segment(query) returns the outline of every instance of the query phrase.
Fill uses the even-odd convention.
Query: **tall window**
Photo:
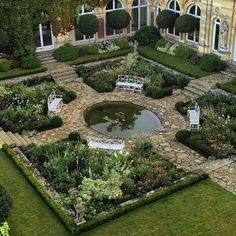
[[[118,0],[111,0],[109,4],[107,5],[106,10],[106,15],[110,12],[121,9],[124,9],[124,7],[120,1]],[[123,33],[123,29],[119,30],[113,30],[106,22],[106,35],[109,36]]]
[[[198,43],[199,43],[200,24],[201,14],[201,9],[196,5],[194,5],[190,7],[188,11],[188,14],[192,16],[196,19],[196,28],[194,32],[190,33],[187,34],[187,40],[192,41]]]
[[[85,15],[88,14],[94,14],[94,9],[93,9],[89,6],[86,4],[79,6],[76,8],[76,14],[78,17],[76,17],[76,20],[75,25],[76,23],[75,30],[75,40],[78,41],[84,41],[89,39],[89,36],[86,36],[84,35],[80,32],[78,27],[77,26],[77,21],[79,17],[79,16]],[[95,35],[91,35],[90,38],[91,39],[95,39]]]
[[[143,27],[149,25],[149,1],[147,0],[134,0],[132,6],[132,31],[134,32]]]
[[[177,18],[178,17],[180,16],[180,8],[179,4],[176,0],[172,0],[169,4],[168,9],[174,12]],[[179,31],[178,33],[175,29],[175,27],[171,28],[169,28],[168,33],[176,36],[179,36]]]
[[[213,50],[218,50],[220,46],[220,23],[221,23],[219,19],[215,19],[214,21],[213,36]]]

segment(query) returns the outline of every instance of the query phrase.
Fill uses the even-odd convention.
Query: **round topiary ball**
[[[0,223],[5,222],[7,219],[10,213],[10,211],[13,205],[13,201],[11,196],[6,190],[3,186],[0,185]]]
[[[196,21],[194,17],[190,15],[184,14],[186,15],[182,15],[176,19],[175,24],[175,28],[177,32],[184,33],[190,33],[194,31],[196,26]]]
[[[78,21],[77,25],[81,33],[87,36],[90,36],[98,32],[99,24],[98,18],[95,15],[91,14],[86,14],[88,15],[84,15],[80,16]]]
[[[159,28],[164,29],[170,28],[174,26],[175,24],[176,16],[174,12],[170,10],[162,10],[158,15],[156,19],[156,23]]]
[[[128,26],[130,22],[131,18],[130,14],[125,10],[121,9],[122,10],[118,10],[107,13],[107,22],[109,26],[113,29],[117,30],[122,29]]]
[[[4,52],[5,51],[7,46],[8,46],[9,42],[8,36],[6,31],[0,29],[0,52]]]

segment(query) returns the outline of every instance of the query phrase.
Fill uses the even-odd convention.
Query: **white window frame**
[[[115,4],[115,0],[112,0],[112,9],[108,9],[108,11],[106,8],[106,16],[108,15],[107,14],[107,13],[118,10],[123,10],[125,9],[123,4],[121,0],[118,0],[120,3],[122,7],[120,8],[116,8]],[[113,30],[113,34],[111,35],[107,35],[107,17],[106,17],[105,16],[105,33],[106,37],[113,37],[119,35],[119,34],[119,33],[117,33],[116,34],[116,30]],[[121,33],[120,33],[121,34],[124,34],[124,30],[123,29]],[[106,7],[107,9],[108,4]]]
[[[141,8],[147,8],[147,26],[151,25],[150,24],[150,1],[148,0],[146,0],[146,4],[145,5],[141,5],[140,2],[140,0],[138,0],[138,4],[137,6],[133,6],[134,0],[132,3],[132,10],[134,9],[138,9],[138,31],[141,27],[141,22],[140,18],[141,12]],[[133,30],[132,28],[132,31],[133,32],[136,32],[134,31]]]
[[[81,13],[78,13],[79,16],[91,14],[95,14],[95,10],[93,8],[93,10],[89,12],[85,12],[85,4],[84,4],[82,5],[81,6]],[[75,42],[81,42],[81,43],[89,41],[89,39],[87,39],[85,34],[84,36],[83,34],[83,39],[77,40],[76,39],[76,34],[75,36]],[[90,39],[91,40],[95,40],[95,33],[94,36],[91,38]],[[74,32],[76,33],[76,31]]]
[[[219,18],[215,18],[214,20],[213,33],[212,45],[212,49],[215,53],[216,52],[219,50],[220,46],[220,36],[221,20]],[[215,47],[216,31],[216,28],[218,24],[219,28],[219,38],[218,47],[217,49],[213,48]]]
[[[168,5],[168,10],[169,10],[175,13],[176,14],[177,12],[180,16],[181,12],[180,10],[177,10],[177,3],[180,9],[180,5],[178,1],[177,0],[173,0],[169,2]],[[179,35],[176,35],[176,31],[174,26],[173,29],[173,33],[170,33],[168,28],[168,35],[175,36],[173,37],[178,37],[179,39]],[[171,9],[170,6],[173,1],[174,3],[174,9]]]
[[[155,20],[156,18],[158,16],[161,11],[161,4],[158,2],[157,2],[155,7]],[[156,21],[156,19],[155,22],[156,27],[157,26]]]
[[[196,5],[193,5],[189,6],[187,14],[193,16],[194,18],[199,19],[199,22],[201,21],[201,10],[199,6],[195,4]],[[196,41],[196,29],[193,33],[193,40],[189,39],[188,36],[188,32],[186,35],[186,40],[193,43],[198,44],[199,44],[199,41]],[[194,14],[190,13],[190,10],[193,8],[191,7],[195,7],[195,12]],[[198,9],[200,9],[200,17],[198,14]],[[200,25],[199,26],[199,34],[200,32],[201,24],[199,23]]]

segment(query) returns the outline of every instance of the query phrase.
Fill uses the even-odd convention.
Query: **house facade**
[[[183,14],[189,14],[195,17],[197,24],[195,32],[188,34],[180,34],[174,30],[176,28],[168,29],[167,35],[170,40],[174,42],[185,43],[199,51],[201,53],[210,53],[212,52],[218,55],[223,59],[229,61],[236,62],[236,13],[236,0],[151,0],[111,0],[109,4],[102,9],[100,8],[93,9],[86,5],[78,6],[75,10],[77,16],[87,14],[95,14],[99,20],[99,30],[97,34],[91,36],[91,42],[98,42],[111,39],[118,38],[120,34],[124,36],[131,36],[141,27],[149,25],[154,26],[156,17],[162,9],[168,9],[174,12],[177,17]],[[50,22],[42,24],[34,28],[34,34],[37,50],[38,51],[50,50],[66,43],[69,43],[77,45],[88,43],[89,39],[84,35],[82,35],[77,27],[65,36],[58,36],[56,39],[53,35]],[[107,12],[108,13],[119,9],[124,9],[130,13],[132,19],[128,27],[120,32],[112,30],[106,23]]]

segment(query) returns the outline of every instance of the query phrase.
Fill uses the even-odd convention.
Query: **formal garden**
[[[61,1],[62,8],[57,7],[58,1],[26,2],[19,6],[14,2],[5,3],[0,0],[0,63],[0,139],[1,143],[0,158],[0,236],[31,235],[149,235],[153,234],[168,235],[201,235],[207,232],[213,235],[233,235],[236,231],[233,219],[235,204],[235,197],[210,181],[211,172],[204,173],[203,166],[223,160],[231,161],[229,175],[219,176],[219,184],[235,194],[236,190],[232,179],[235,169],[233,161],[236,154],[236,84],[235,79],[216,83],[209,92],[191,99],[184,96],[183,91],[193,81],[218,74],[227,68],[227,63],[214,53],[201,55],[184,41],[180,44],[167,36],[168,29],[173,28],[182,36],[195,31],[196,22],[194,17],[184,14],[177,18],[171,10],[161,10],[156,19],[156,26],[143,26],[132,35],[123,34],[131,22],[131,15],[124,9],[109,12],[106,16],[106,24],[116,33],[116,37],[106,40],[95,40],[94,35],[98,35],[100,22],[96,14],[82,14],[75,18],[74,11],[77,1],[65,2]],[[42,64],[36,53],[36,46],[32,28],[50,20],[55,38],[66,37],[71,30],[78,29],[86,40],[87,44],[74,44],[69,42],[58,45],[51,53],[53,60],[50,64]],[[35,138],[35,142],[28,145],[7,144],[2,140],[3,136],[14,133]],[[67,77],[73,72],[77,78],[71,82],[58,81],[52,71],[54,65],[58,74]],[[84,1],[92,7],[104,7],[111,1]],[[191,110],[198,118],[195,129],[191,125]],[[180,217],[182,224],[176,221],[176,217]],[[69,72],[60,72],[69,68]]]

